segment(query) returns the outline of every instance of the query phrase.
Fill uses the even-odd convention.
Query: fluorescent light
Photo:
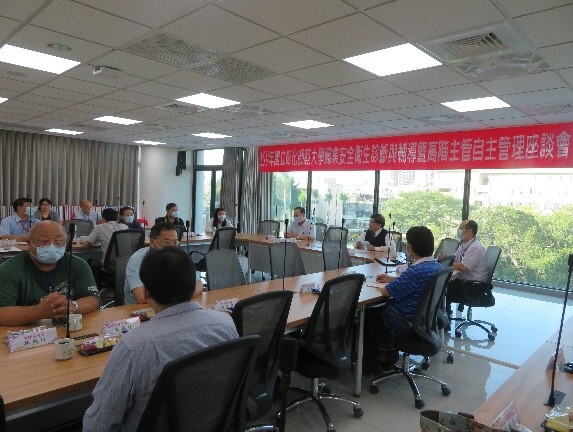
[[[2,103],[8,100],[8,98],[6,98],[0,97],[0,103]]]
[[[134,143],[142,144],[153,145],[164,145],[167,143],[161,142],[152,141],[144,140],[140,140],[138,141],[134,141]]]
[[[58,133],[62,134],[75,135],[83,134],[84,132],[68,130],[55,128],[50,129],[46,130],[46,132]]]
[[[312,120],[302,120],[304,121],[300,121],[285,123],[282,124],[286,125],[304,129],[312,129],[316,128],[329,127],[333,126],[333,125]]]
[[[446,106],[458,112],[478,111],[492,109],[510,107],[510,105],[496,97],[483,97],[485,98],[480,98],[456,101],[442,103],[442,105]]]
[[[193,134],[191,135],[201,137],[205,138],[216,139],[231,137],[231,136],[214,133],[211,133],[208,132],[204,133]]]
[[[220,108],[233,105],[240,104],[240,102],[230,100],[210,95],[203,93],[177,99],[175,100],[182,102],[200,106],[213,109]]]
[[[441,65],[440,62],[414,46],[410,44],[401,45],[356,56],[343,59],[346,61],[379,76],[386,76],[426,68]]]
[[[80,64],[80,62],[38,52],[5,44],[0,50],[0,62],[3,62],[11,64],[52,73],[60,74]]]
[[[141,121],[124,118],[112,116],[103,116],[101,117],[95,118],[94,120],[113,123],[124,125],[130,125],[134,124],[141,123]]]

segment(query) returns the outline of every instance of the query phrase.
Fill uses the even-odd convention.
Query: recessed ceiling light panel
[[[134,143],[150,145],[164,145],[167,143],[161,142],[152,141],[146,140],[137,140],[139,141],[134,141]]]
[[[4,45],[0,50],[0,62],[11,64],[52,73],[60,74],[80,64],[80,62],[38,52],[10,45]]]
[[[8,100],[8,98],[6,98],[0,97],[0,103],[2,103]]]
[[[205,133],[191,134],[194,136],[213,139],[230,138],[231,136],[214,133],[211,133],[207,132]]]
[[[300,121],[285,123],[282,124],[286,125],[304,129],[313,129],[318,128],[329,127],[333,126],[333,125],[316,121],[312,120],[302,120],[304,121]]]
[[[175,100],[182,102],[200,106],[209,108],[213,109],[220,108],[228,106],[240,104],[240,102],[234,101],[227,99],[203,93],[177,99]]]
[[[76,131],[61,129],[57,128],[54,128],[46,130],[46,132],[59,133],[59,134],[76,135],[82,134],[85,133],[80,131]]]
[[[343,59],[346,61],[379,76],[386,76],[426,68],[441,65],[439,61],[435,59],[411,44],[401,45],[356,56]]]
[[[485,98],[480,98],[456,101],[441,103],[443,105],[452,109],[458,112],[464,112],[486,110],[493,109],[510,107],[511,106],[500,99],[496,97],[483,97]]]
[[[112,116],[103,116],[101,117],[95,118],[94,120],[112,123],[124,125],[130,125],[135,124],[142,123],[141,121],[124,118]]]

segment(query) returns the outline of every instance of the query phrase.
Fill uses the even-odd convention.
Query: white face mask
[[[58,247],[53,244],[49,244],[51,245],[45,246],[37,247],[36,258],[40,263],[47,264],[53,264],[59,261],[64,255],[65,251],[65,247]]]
[[[457,232],[457,237],[461,242],[463,239],[463,231],[462,229],[458,229]]]
[[[125,218],[125,222],[128,224],[132,223],[134,220],[134,216],[126,216]]]
[[[178,211],[173,211],[171,214],[171,215],[173,218],[177,218],[178,216]]]
[[[221,222],[221,223],[225,221],[226,217],[226,215],[219,215],[218,218],[219,222]]]
[[[302,221],[302,216],[294,216],[293,218],[294,222],[299,223]]]

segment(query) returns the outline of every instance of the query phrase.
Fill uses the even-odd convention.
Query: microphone
[[[307,239],[307,246],[310,246],[310,238],[312,230],[313,225],[313,221],[311,220],[310,220],[310,226]]]
[[[67,250],[69,254],[69,271],[68,276],[67,299],[66,324],[66,338],[70,338],[70,306],[69,308],[71,294],[72,284],[71,280],[72,268],[72,257],[73,259],[72,250],[72,243],[75,236],[76,231],[76,227],[75,223],[70,223],[69,228],[69,236],[67,246]]]
[[[341,223],[342,221],[342,228],[344,228],[345,224],[345,219],[343,216]]]
[[[315,212],[316,208],[313,208],[312,219],[314,222],[315,218]]]
[[[552,371],[551,387],[550,394],[548,400],[545,405],[552,407],[554,407],[557,402],[556,398],[560,397],[559,404],[565,395],[563,393],[555,390],[555,377],[557,364],[557,360],[559,351],[564,321],[564,317],[567,304],[569,290],[572,272],[573,272],[573,254],[570,254],[568,258],[568,277],[562,311],[561,319],[555,353]]]
[[[186,231],[187,247],[187,251],[190,256],[189,236],[190,222],[189,220],[188,220],[185,221]]]
[[[285,283],[286,269],[286,265],[287,245],[287,228],[289,223],[289,219],[287,217],[285,220],[284,246],[283,269],[282,280],[282,290],[284,291],[285,287]]]

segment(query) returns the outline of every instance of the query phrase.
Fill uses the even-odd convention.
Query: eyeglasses
[[[56,240],[52,241],[48,240],[35,240],[30,242],[34,247],[44,247],[48,246],[52,244],[57,247],[65,247],[67,241],[63,240]]]
[[[179,246],[180,242],[176,240],[161,240],[163,241],[154,240],[155,244],[163,246]]]

